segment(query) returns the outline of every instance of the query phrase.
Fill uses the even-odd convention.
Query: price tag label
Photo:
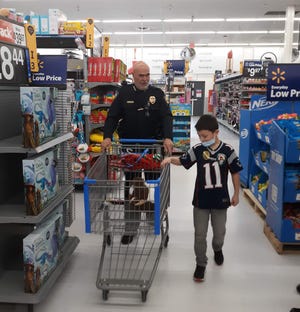
[[[25,51],[25,48],[4,43],[0,41],[0,85],[13,85],[26,84],[28,83],[27,68],[27,63]]]
[[[93,48],[94,46],[94,20],[92,18],[88,18],[90,19],[87,19],[86,30],[86,48]]]
[[[26,47],[26,42],[24,26],[9,22],[0,18],[0,41],[3,41],[12,44],[14,44]]]

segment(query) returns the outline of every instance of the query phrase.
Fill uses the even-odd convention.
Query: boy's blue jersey
[[[179,158],[181,163],[187,170],[197,162],[197,175],[195,185],[193,201],[193,205],[201,209],[224,209],[230,207],[230,201],[228,189],[228,170],[232,173],[237,173],[243,169],[239,159],[234,150],[231,146],[221,141],[219,147],[215,150],[210,149],[209,147],[205,147],[200,143],[194,146]]]

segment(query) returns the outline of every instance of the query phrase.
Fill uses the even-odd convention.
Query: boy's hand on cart
[[[161,167],[164,168],[167,164],[171,164],[171,157],[167,157],[163,159],[161,163]]]
[[[165,152],[168,155],[172,155],[173,147],[174,145],[171,139],[167,138],[165,140],[164,138],[163,144]]]
[[[181,164],[179,157],[167,157],[163,159],[161,163],[161,167],[163,168],[167,165],[169,164],[173,164],[178,166],[182,165]]]
[[[110,138],[106,138],[102,141],[101,146],[101,150],[105,152],[106,151],[111,147],[112,143],[111,139]]]

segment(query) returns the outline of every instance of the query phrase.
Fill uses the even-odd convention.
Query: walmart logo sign
[[[300,77],[300,64],[270,64],[268,70],[267,100],[270,101],[293,101],[300,100],[300,83],[299,85]]]

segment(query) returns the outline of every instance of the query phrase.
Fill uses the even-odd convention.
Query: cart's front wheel
[[[109,290],[103,290],[102,295],[103,300],[105,300],[105,302],[108,298],[108,296]]]
[[[147,299],[147,295],[148,291],[143,291],[141,292],[142,298],[142,302],[146,302]]]

